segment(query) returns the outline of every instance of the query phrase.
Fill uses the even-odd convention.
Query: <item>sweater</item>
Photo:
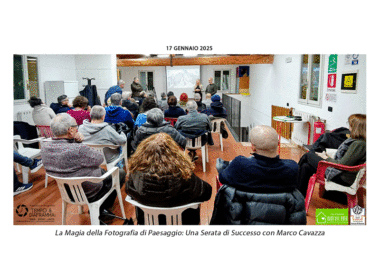
[[[123,145],[126,143],[127,139],[126,135],[123,132],[119,134],[108,123],[102,122],[104,123],[94,124],[86,120],[84,120],[83,124],[79,127],[78,131],[83,134],[84,138],[83,143],[87,143],[107,145],[107,144],[114,145]],[[104,153],[107,163],[111,162],[118,158],[120,153],[120,148],[116,149],[104,148]]]
[[[102,163],[104,159],[101,153],[92,149],[86,145],[81,143],[76,143],[71,140],[65,139],[54,139],[50,141],[43,141],[41,144],[41,156],[44,167],[47,173],[59,177],[98,177],[102,176],[102,169],[99,167]],[[101,189],[103,185],[102,183],[96,183],[84,182],[82,185],[84,191],[88,199],[90,199],[96,195]]]
[[[208,85],[207,86],[205,92],[206,94],[209,93],[212,95],[215,95],[213,94],[217,93],[217,86],[214,84],[210,84]]]
[[[169,106],[169,108],[168,109],[164,111],[164,117],[167,118],[178,118],[178,117],[186,115],[186,113],[181,107],[177,106]]]
[[[52,120],[56,115],[53,110],[46,105],[45,104],[41,104],[41,105],[36,106],[33,108],[32,115],[33,120],[35,124],[35,125],[50,126],[50,124]]]
[[[88,111],[79,109],[80,110],[74,110],[76,109],[67,111],[67,113],[75,119],[78,126],[82,125],[84,120],[88,120],[91,121],[90,113]]]

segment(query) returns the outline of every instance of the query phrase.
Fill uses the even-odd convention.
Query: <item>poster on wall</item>
[[[337,94],[335,93],[326,93],[325,96],[325,100],[328,102],[332,102],[336,103],[337,99]]]
[[[249,73],[250,67],[248,66],[239,66],[238,68],[239,86],[239,93],[243,95],[249,95]]]
[[[344,73],[342,73],[341,88],[341,92],[344,93],[356,93],[357,91],[357,84],[358,70],[354,71],[352,71]]]
[[[359,54],[349,54],[345,55],[345,65],[358,65],[359,63]]]
[[[337,71],[337,65],[338,55],[336,54],[332,54],[329,56],[328,73],[336,73]]]
[[[333,74],[328,74],[327,85],[327,90],[330,92],[335,92],[336,86],[336,80],[337,74],[335,73]]]

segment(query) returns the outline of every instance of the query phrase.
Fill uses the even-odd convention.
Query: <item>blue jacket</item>
[[[61,113],[65,113],[70,110],[74,108],[73,107],[63,106],[58,103],[52,103],[50,106],[51,109],[57,114]]]
[[[169,107],[164,113],[164,117],[169,118],[178,118],[180,116],[186,115],[186,113],[183,109],[178,106],[169,106]]]
[[[215,117],[226,118],[227,118],[227,111],[223,106],[223,104],[219,101],[215,102],[213,102],[211,103],[209,108],[205,110],[202,111],[202,113],[204,113],[208,115],[209,116],[211,115]]]
[[[110,87],[108,91],[106,92],[105,97],[104,103],[107,105],[107,101],[110,96],[115,93],[119,93],[122,94],[122,89],[117,85]]]
[[[104,121],[108,123],[117,123],[121,122],[125,123],[131,130],[134,126],[134,122],[131,115],[129,111],[125,110],[120,106],[115,106],[113,105],[105,108],[106,112],[106,116]]]

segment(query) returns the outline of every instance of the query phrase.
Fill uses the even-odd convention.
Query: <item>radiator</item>
[[[292,135],[291,140],[300,146],[312,144],[313,135],[313,131],[314,121],[317,118],[313,115],[305,112],[294,110],[293,113],[294,116],[301,116],[302,120],[306,120],[309,121],[310,125],[310,136],[309,133],[309,123],[294,124],[293,127]],[[309,140],[310,138],[309,143],[308,142],[308,138]]]
[[[35,124],[32,117],[32,110],[25,110],[27,111],[23,111],[17,112],[17,121],[20,121],[25,122],[31,125],[35,125]]]

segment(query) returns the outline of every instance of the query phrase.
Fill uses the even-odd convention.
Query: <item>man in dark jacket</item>
[[[124,110],[121,106],[121,94],[116,93],[112,95],[111,94],[110,100],[111,98],[111,106],[107,107],[106,108],[106,116],[104,121],[108,123],[111,123],[116,124],[120,122],[124,123],[129,127],[127,128],[133,129],[134,125],[134,122],[131,114],[128,110]]]
[[[295,161],[286,159],[280,159],[277,154],[278,142],[278,136],[275,130],[268,126],[255,126],[250,133],[250,139],[254,155],[248,158],[241,156],[237,157],[229,163],[219,159],[217,161],[217,168],[219,172],[219,181],[224,185],[217,194],[215,201],[213,216],[210,224],[248,224],[253,225],[282,224],[306,224],[306,215],[304,203],[304,198],[297,188],[297,182],[298,166]]]
[[[139,79],[136,77],[135,77],[131,85],[132,94],[132,98],[137,98],[135,97],[139,98],[140,96],[141,91],[143,91],[143,88],[139,82]]]
[[[212,104],[211,102],[210,107],[205,110],[202,111],[202,113],[204,113],[208,115],[209,116],[213,116],[217,118],[227,118],[227,111],[223,106],[222,102],[220,102],[220,97],[219,95],[215,95],[211,97]]]
[[[213,83],[213,79],[211,78],[209,78],[209,85],[207,85],[205,92],[206,94],[209,93],[213,96],[213,95],[217,93],[217,86]]]
[[[131,92],[123,92],[122,95],[122,107],[125,108],[133,114],[133,119],[135,120],[138,114],[139,110],[139,105],[131,100]]]
[[[146,112],[147,121],[143,124],[142,124],[136,132],[136,134],[132,142],[132,147],[135,151],[140,142],[152,135],[158,133],[165,133],[169,134],[178,145],[184,150],[186,146],[186,138],[179,133],[175,128],[171,126],[169,122],[164,121],[164,115],[162,111],[158,108],[154,108]]]
[[[52,103],[50,106],[50,107],[54,112],[56,114],[62,113],[66,113],[69,110],[73,109],[69,103],[69,97],[68,99],[67,95],[62,95],[57,98],[58,103]]]

